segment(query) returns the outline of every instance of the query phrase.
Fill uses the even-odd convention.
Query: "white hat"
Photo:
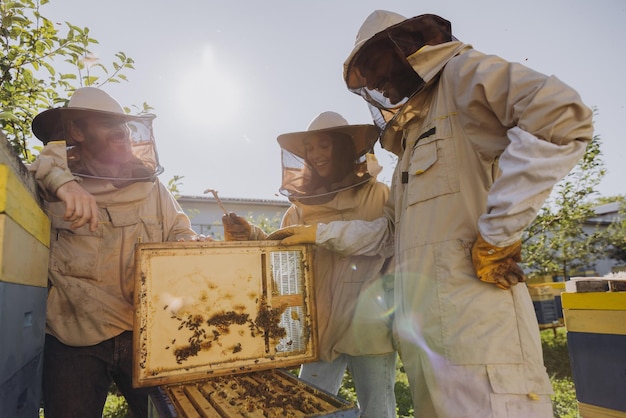
[[[288,133],[278,136],[277,140],[282,148],[302,158],[305,157],[305,148],[304,141],[306,138],[319,133],[339,133],[349,136],[352,140],[356,151],[356,155],[360,156],[370,151],[378,138],[379,130],[376,126],[367,124],[359,125],[349,125],[345,118],[336,112],[328,111],[321,113],[310,122],[307,131]]]
[[[126,114],[120,104],[103,90],[93,87],[85,87],[75,90],[69,101],[67,107],[49,109],[37,115],[32,122],[32,128],[33,134],[45,144],[54,138],[54,135],[62,131],[62,117],[67,116],[78,117],[82,114],[87,113],[96,113],[110,115],[114,115],[125,119],[132,120],[143,118],[154,118],[154,115],[134,116]]]
[[[368,16],[358,31],[353,49],[344,63],[344,79],[349,89],[360,87],[353,66],[355,60],[365,47],[385,38],[393,32],[405,32],[415,34],[415,38],[411,43],[415,51],[425,45],[436,45],[452,39],[450,22],[436,15],[430,14],[425,14],[409,18],[393,12],[382,10],[376,10]]]
[[[364,44],[386,29],[406,20],[407,18],[399,14],[393,12],[382,10],[376,10],[369,15],[359,29],[356,36],[354,48],[344,63],[344,79],[346,79],[349,67],[356,54],[360,51]]]

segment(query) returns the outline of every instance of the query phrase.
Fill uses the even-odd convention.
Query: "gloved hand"
[[[281,228],[275,231],[266,238],[269,240],[281,240],[281,245],[311,244],[316,244],[317,224],[313,225],[298,225]]]
[[[250,239],[252,228],[250,224],[242,217],[239,216],[232,212],[227,215],[226,214],[222,217],[222,221],[224,229],[224,237],[225,241],[245,241]]]
[[[521,262],[521,240],[505,247],[497,247],[486,242],[479,233],[471,251],[473,265],[477,276],[482,282],[493,283],[500,288],[505,290],[518,283],[526,281],[526,277],[517,262]]]

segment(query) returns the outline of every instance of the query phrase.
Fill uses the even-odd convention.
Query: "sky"
[[[598,112],[594,118],[595,134],[601,136],[603,159],[608,173],[597,189],[600,197],[626,194],[626,136],[621,124],[626,121],[626,83],[625,79],[626,3],[622,0],[526,0],[520,3],[501,0],[248,0],[110,0],[104,1],[52,0],[41,8],[41,14],[57,23],[64,34],[64,22],[89,29],[91,37],[99,41],[91,49],[108,69],[120,50],[133,59],[135,69],[125,72],[129,82],[101,86],[124,106],[134,109],[146,102],[157,116],[154,128],[160,160],[166,171],[159,177],[164,182],[181,175],[179,190],[183,195],[202,196],[205,189],[218,190],[219,197],[286,200],[278,191],[281,180],[280,149],[275,139],[282,133],[306,130],[311,120],[323,111],[331,110],[342,114],[352,124],[373,123],[364,101],[346,89],[342,76],[343,64],[354,45],[355,35],[368,14],[380,8],[410,17],[426,13],[438,14],[451,22],[454,36],[480,51],[524,64],[547,75],[554,75],[578,91],[585,103]],[[395,159],[377,146],[375,152],[384,168],[378,179],[389,184]]]

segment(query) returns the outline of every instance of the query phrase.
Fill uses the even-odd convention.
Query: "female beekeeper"
[[[353,376],[361,417],[396,417],[394,390],[396,355],[392,342],[391,323],[393,279],[387,272],[390,262],[387,254],[372,256],[345,256],[320,247],[315,249],[314,277],[319,343],[319,361],[302,365],[299,376],[303,380],[333,394],[337,395],[347,368]],[[282,226],[323,223],[335,220],[373,220],[382,216],[389,189],[375,178],[381,169],[371,151],[380,131],[373,125],[351,125],[338,113],[328,111],[320,114],[312,121],[306,131],[282,134],[277,138],[282,151],[283,178],[280,192],[293,203],[282,218]],[[226,240],[261,239],[280,239],[280,236],[267,236],[244,219],[232,213],[223,218]]]

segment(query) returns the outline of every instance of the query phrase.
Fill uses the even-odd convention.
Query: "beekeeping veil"
[[[436,66],[440,63],[424,63],[425,58],[419,53],[427,47],[457,40],[452,35],[450,22],[436,15],[426,14],[407,19],[403,16],[389,11],[378,10],[369,15],[358,31],[354,47],[344,64],[344,79],[349,90],[361,96],[367,101],[374,121],[382,131],[388,122],[396,115],[406,102],[435,77],[441,68]],[[395,54],[397,61],[410,71],[410,91],[403,91],[404,97],[393,102],[383,95],[384,86],[372,86],[372,80],[367,80],[367,71],[376,64],[371,62],[372,53],[377,50],[386,50]]]
[[[292,201],[299,201],[305,204],[321,204],[333,199],[337,192],[349,189],[364,183],[379,173],[381,169],[373,153],[373,146],[378,138],[379,130],[375,125],[351,125],[338,113],[326,111],[320,114],[310,123],[307,131],[282,134],[277,138],[282,154],[282,166],[283,172],[280,193],[286,196]],[[333,142],[332,150],[333,154],[332,159],[334,176],[321,180],[306,154],[306,140],[311,137],[323,135],[330,137]]]
[[[84,87],[76,90],[65,107],[55,108],[44,111],[34,118],[32,124],[32,130],[35,136],[45,144],[51,141],[66,141],[69,167],[73,175],[110,180],[115,184],[120,186],[135,181],[150,181],[163,172],[163,168],[159,163],[152,127],[152,122],[156,116],[152,114],[147,114],[134,116],[126,114],[121,106],[116,100],[100,89],[92,87]],[[130,142],[130,154],[128,158],[127,169],[121,170],[120,177],[109,177],[90,172],[81,160],[81,156],[76,143],[68,131],[69,124],[76,123],[89,116],[113,116],[112,120],[125,132]]]

